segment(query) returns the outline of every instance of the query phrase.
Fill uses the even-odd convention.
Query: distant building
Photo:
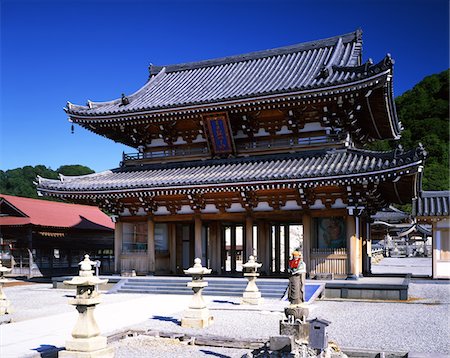
[[[375,140],[399,140],[402,128],[396,113],[393,91],[393,61],[388,54],[378,63],[362,62],[362,32],[355,32],[306,43],[216,59],[168,66],[150,66],[150,75],[146,84],[134,93],[108,102],[89,102],[85,105],[67,104],[66,111],[71,121],[99,135],[135,148],[137,153],[124,154],[119,168],[89,175],[73,177],[61,176],[60,180],[38,178],[37,189],[41,194],[81,203],[94,203],[117,215],[115,235],[115,268],[117,272],[133,269],[141,273],[181,273],[198,257],[218,275],[238,275],[249,255],[255,253],[263,264],[262,273],[271,276],[287,276],[289,256],[293,249],[302,251],[310,277],[320,273],[332,273],[337,277],[357,277],[370,270],[365,264],[370,256],[370,216],[390,203],[409,204],[417,192],[416,185],[421,174],[425,153],[422,147],[381,152],[364,149],[364,145]]]
[[[12,273],[30,276],[46,276],[72,273],[78,271],[78,265],[84,254],[89,253],[94,260],[100,260],[102,264],[101,271],[106,272],[112,270],[111,264],[113,257],[114,225],[109,217],[101,211],[97,207],[48,201],[0,194],[0,230],[2,257],[7,266],[11,263],[15,265]]]
[[[438,279],[450,279],[450,213],[449,209],[450,203],[450,191],[420,191],[418,197],[413,200],[412,213],[418,222],[432,224],[432,248],[433,252],[432,259],[432,277]]]
[[[384,248],[384,256],[389,256],[392,252],[396,255],[409,256],[431,256],[431,238],[432,234],[430,225],[423,223],[417,223],[411,214],[402,211],[392,206],[390,206],[381,210],[371,217],[373,221],[371,225],[371,235],[373,244],[371,248]]]

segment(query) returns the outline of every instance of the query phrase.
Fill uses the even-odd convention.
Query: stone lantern
[[[92,265],[96,263],[89,259],[89,255],[85,255],[84,260],[79,263],[80,267],[79,276],[74,277],[68,281],[63,282],[68,285],[76,286],[76,298],[69,300],[69,304],[75,305],[79,313],[78,320],[72,332],[72,339],[66,340],[66,350],[59,352],[59,357],[114,357],[114,349],[111,347],[107,347],[107,338],[100,335],[100,330],[95,320],[94,313],[95,306],[101,302],[100,295],[96,289],[96,285],[107,283],[108,279],[100,279],[93,275]]]
[[[181,322],[181,327],[196,328],[202,328],[207,327],[213,323],[213,318],[210,314],[202,295],[203,289],[208,286],[207,282],[203,280],[203,275],[212,273],[210,268],[202,267],[200,258],[196,258],[194,261],[194,266],[184,271],[185,274],[192,275],[192,281],[187,283],[187,286],[192,288],[194,295],[187,310],[184,313]]]
[[[12,308],[10,302],[7,298],[3,290],[3,285],[11,281],[7,279],[3,275],[7,273],[12,271],[10,270],[13,270],[3,266],[0,259],[0,315],[9,314],[13,313],[12,312]]]
[[[250,254],[248,262],[242,265],[246,271],[243,276],[248,278],[248,283],[246,288],[243,294],[243,298],[241,300],[241,304],[248,304],[257,305],[261,303],[263,299],[261,297],[261,293],[258,288],[256,284],[256,280],[260,273],[257,273],[257,269],[263,265],[255,261],[255,257]]]

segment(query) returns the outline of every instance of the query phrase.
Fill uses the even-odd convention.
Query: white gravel
[[[432,272],[432,257],[401,257],[397,258],[393,257],[386,257],[381,260],[378,264],[372,264],[371,270],[373,274],[405,274],[409,273],[413,275],[424,276],[431,276]]]
[[[329,328],[329,338],[345,348],[381,349],[391,351],[433,352],[450,355],[450,281],[412,280],[410,287],[410,300],[406,302],[397,301],[387,302],[380,301],[332,300],[317,301],[311,305],[310,318],[319,317],[331,321]],[[233,304],[238,298],[223,298],[210,305],[214,321],[213,325],[204,329],[184,329],[178,325],[185,307],[180,307],[178,312],[169,317],[154,316],[131,328],[158,330],[162,332],[176,332],[194,335],[215,335],[243,339],[267,339],[271,336],[279,334],[279,321],[283,316],[282,311],[286,303],[274,300],[266,300],[263,311],[257,311]],[[10,316],[17,321],[72,311],[73,307],[67,303],[69,296],[74,295],[74,290],[52,289],[50,284],[35,284],[4,288],[16,311]],[[147,337],[134,337],[114,343],[118,349],[118,357],[168,357],[204,357],[208,355],[223,357],[241,357],[246,351],[226,350],[204,347],[192,347],[179,343],[161,344]],[[113,294],[102,296],[105,304],[139,298],[137,294]],[[154,344],[162,347],[152,349],[149,355],[149,348]]]
[[[427,281],[419,280],[410,284],[410,295],[412,299],[406,302],[398,301],[385,302],[381,301],[333,300],[316,301],[311,307],[310,318],[319,317],[331,321],[328,332],[330,340],[345,348],[359,348],[390,351],[409,351],[414,352],[450,354],[450,307],[449,303],[450,281]],[[155,317],[133,328],[203,335],[207,334],[244,339],[267,339],[271,336],[279,335],[279,321],[283,316],[280,308],[277,312],[261,311],[223,310],[217,309],[211,310],[214,320],[214,325],[204,329],[184,329],[179,326],[182,310],[170,317]]]
[[[166,339],[144,336],[139,336],[135,337],[129,337],[112,344],[115,348],[115,358],[146,357],[170,358],[177,357],[204,358],[208,356],[239,358],[246,354],[251,352],[251,350],[224,348],[214,347],[194,346],[183,343],[176,339]]]

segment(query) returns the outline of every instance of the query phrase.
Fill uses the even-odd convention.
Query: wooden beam
[[[245,253],[245,257],[242,258],[244,264],[248,260],[249,256],[253,254],[253,219],[250,215],[246,217],[245,234],[245,246],[246,250]]]
[[[176,273],[176,228],[175,223],[169,223],[168,226],[169,246],[169,252],[170,258],[169,256],[170,265],[170,269],[171,273]]]
[[[355,216],[348,215],[346,221],[347,225],[347,245],[349,254],[348,255],[348,274],[350,278],[358,278],[358,272],[357,249],[358,251],[357,244],[356,229]]]
[[[148,216],[147,219],[147,251],[148,271],[151,273],[155,273],[156,268],[155,247],[155,239],[154,232],[155,224],[152,216]]]
[[[195,258],[202,258],[202,221],[200,217],[199,216],[195,216],[194,221],[195,228],[194,229],[194,254]],[[202,265],[205,265],[207,263],[202,262]]]
[[[303,215],[302,217],[303,233],[303,259],[306,265],[306,269],[309,274],[310,274],[311,270],[310,263],[310,253],[312,245],[312,219],[310,215]]]
[[[114,272],[120,274],[121,269],[120,264],[120,257],[122,253],[123,228],[123,223],[117,219],[118,220],[115,224],[114,237]]]

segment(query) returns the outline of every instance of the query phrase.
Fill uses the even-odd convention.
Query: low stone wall
[[[410,276],[406,276],[401,284],[385,284],[379,283],[373,284],[349,282],[327,282],[325,288],[325,297],[330,298],[357,299],[366,299],[389,300],[408,300],[408,289]]]

